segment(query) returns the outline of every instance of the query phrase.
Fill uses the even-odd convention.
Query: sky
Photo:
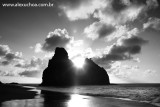
[[[71,60],[78,58],[92,58],[93,61],[100,66],[105,68],[110,77],[111,83],[160,83],[160,41],[160,1],[156,0],[13,0],[1,0],[0,5],[0,81],[5,82],[34,83],[41,82],[43,70],[47,67],[48,61],[54,54],[55,47],[64,47],[67,51]]]

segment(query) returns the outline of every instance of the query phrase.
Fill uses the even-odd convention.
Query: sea
[[[111,84],[113,85],[95,86],[84,86],[64,87],[45,87],[29,85],[23,85],[23,87],[31,87],[31,90],[28,91],[33,91],[37,92],[36,96],[33,97],[35,98],[29,99],[19,99],[8,101],[3,102],[0,107],[160,107],[160,84]]]

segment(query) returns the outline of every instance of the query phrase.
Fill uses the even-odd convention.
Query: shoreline
[[[57,97],[61,98],[62,96],[62,100],[65,100],[69,102],[69,100],[75,100],[79,101],[78,100],[82,101],[82,103],[86,104],[86,102],[92,102],[90,103],[94,106],[92,107],[104,107],[107,105],[111,105],[107,107],[110,107],[115,106],[120,107],[124,106],[122,107],[144,107],[139,105],[145,105],[145,107],[156,107],[160,107],[160,106],[155,103],[147,102],[143,102],[136,100],[129,99],[127,98],[111,96],[104,96],[87,94],[76,93],[72,93],[61,91],[55,91],[51,89],[53,88],[42,87],[36,86],[14,85],[6,84],[2,86],[4,86],[6,87],[5,91],[1,88],[0,91],[1,95],[2,94],[0,97],[0,103],[2,104],[9,101],[10,102],[15,101],[13,100],[17,100],[21,101],[22,100],[33,99],[34,101],[36,95],[37,96],[43,96],[44,100],[48,99],[49,98],[51,100],[56,98],[52,96],[55,96],[55,94],[57,99]],[[37,93],[38,90],[45,91],[49,94],[44,93]],[[7,97],[3,98],[6,94],[3,93],[6,92],[7,92],[7,95]],[[93,105],[95,104],[100,104],[97,106]],[[72,96],[75,96],[74,99],[72,99]],[[50,92],[52,94],[50,97]],[[61,103],[65,103],[63,102],[58,102]],[[80,97],[81,98],[77,98],[78,95],[78,97]],[[45,100],[43,103],[45,104]],[[10,94],[8,94],[9,91]],[[135,106],[138,105],[140,106]],[[89,106],[91,106],[90,104]],[[66,107],[68,107],[67,105]],[[126,106],[127,105],[129,106]]]
[[[160,103],[153,102],[151,101],[143,100],[139,100],[131,99],[127,97],[119,96],[115,96],[109,95],[111,96],[107,95],[109,96],[105,95],[100,95],[90,94],[86,93],[88,94],[78,93],[70,92],[58,91],[54,91],[49,87],[50,88],[46,87],[43,87],[39,86],[41,87],[36,87],[36,88],[41,90],[55,92],[63,93],[67,94],[65,93],[70,94],[76,94],[86,96],[96,97],[99,98],[97,97],[102,98],[108,98],[117,99],[125,101],[130,101],[144,103],[151,104],[155,106],[160,107]]]

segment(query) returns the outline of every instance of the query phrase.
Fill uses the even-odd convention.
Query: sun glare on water
[[[82,68],[84,66],[85,62],[85,58],[81,57],[77,57],[72,60],[72,61],[77,68]]]
[[[74,95],[71,95],[71,99],[69,100],[67,105],[69,105],[66,107],[90,107],[91,106],[89,102],[88,97],[76,94],[72,94]]]

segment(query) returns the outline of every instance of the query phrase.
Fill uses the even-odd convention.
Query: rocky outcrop
[[[0,85],[4,85],[3,84],[0,80]]]
[[[44,70],[43,74],[42,81],[41,85],[44,86],[66,86],[83,85],[106,85],[110,84],[109,77],[107,73],[104,69],[100,67],[96,64],[90,59],[85,58],[85,65],[80,69],[81,68],[76,68],[73,63],[68,57],[68,55],[67,51],[63,48],[56,48],[55,53],[55,54],[49,62],[48,67]]]

